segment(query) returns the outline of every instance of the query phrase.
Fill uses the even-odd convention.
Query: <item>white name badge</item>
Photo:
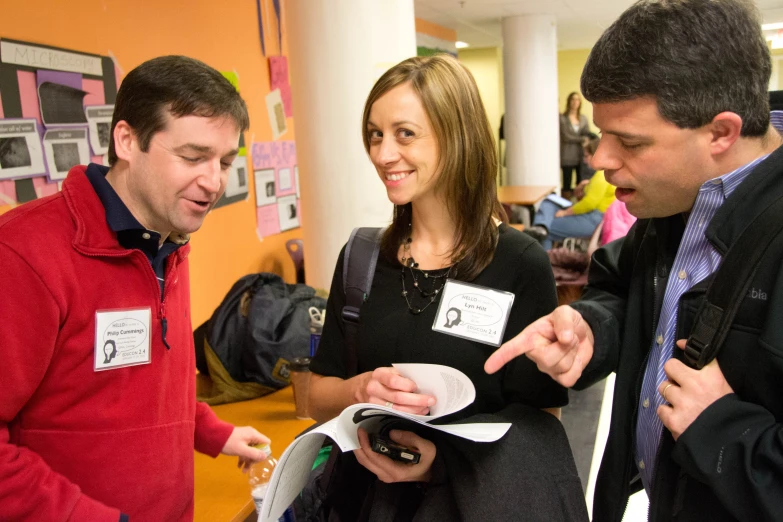
[[[99,371],[150,363],[151,359],[150,341],[151,309],[147,307],[135,309],[100,311],[96,311],[96,331],[94,353],[94,370]]]
[[[449,279],[445,284],[433,326],[433,330],[439,332],[495,346],[500,346],[515,296],[513,293],[493,289]]]

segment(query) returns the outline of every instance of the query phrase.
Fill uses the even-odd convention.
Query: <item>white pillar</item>
[[[412,0],[287,0],[286,5],[286,21],[295,131],[300,181],[304,249],[307,284],[317,288],[329,288],[339,251],[355,226],[384,226],[391,221],[392,208],[382,184],[364,149],[361,134],[361,120],[364,103],[374,82],[391,66],[416,54],[415,21]]]
[[[506,110],[504,124],[509,185],[560,185],[557,59],[556,19],[549,15],[529,15],[505,18],[502,22],[505,105]]]

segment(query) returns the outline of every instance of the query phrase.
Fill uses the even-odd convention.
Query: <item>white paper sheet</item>
[[[360,426],[372,433],[372,426],[382,420],[391,417],[402,418],[439,431],[477,442],[494,442],[503,437],[510,427],[511,423],[484,423],[445,425],[428,424],[433,420],[460,410],[475,400],[475,388],[472,383],[462,372],[448,366],[410,363],[393,365],[401,374],[417,383],[420,391],[433,394],[438,402],[431,415],[425,416],[408,414],[383,406],[362,403],[349,406],[338,417],[323,424],[294,440],[283,453],[273,473],[259,519],[260,522],[275,522],[291,504],[307,482],[312,466],[325,437],[331,438],[343,452],[360,448],[357,432]]]

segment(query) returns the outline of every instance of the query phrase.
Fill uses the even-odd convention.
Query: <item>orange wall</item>
[[[456,31],[428,21],[416,17],[415,22],[415,28],[417,33],[421,33],[444,40],[454,42],[457,40]]]
[[[240,80],[240,90],[249,107],[251,126],[245,137],[248,148],[252,141],[272,141],[264,97],[269,91],[268,63],[261,53],[255,2],[244,0],[137,0],[130,2],[102,0],[24,0],[16,2],[4,2],[0,16],[0,37],[21,40],[103,55],[113,54],[125,72],[156,55],[185,54],[201,60],[221,71],[237,70]],[[248,200],[216,209],[206,220],[201,230],[192,236],[192,252],[190,256],[193,326],[197,326],[209,317],[233,283],[247,273],[262,271],[276,272],[292,283],[295,278],[294,267],[285,249],[285,240],[301,236],[301,229],[296,229],[260,241],[256,234],[253,176],[250,176],[250,195]],[[271,0],[264,0],[268,15],[264,29],[267,56],[280,53]],[[288,132],[280,138],[294,140],[293,120],[288,119]],[[287,46],[283,35],[283,54],[287,54]]]

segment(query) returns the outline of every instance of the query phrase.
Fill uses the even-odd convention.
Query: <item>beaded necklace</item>
[[[401,260],[402,264],[401,274],[402,296],[405,300],[409,310],[412,314],[417,315],[421,313],[435,301],[445,285],[446,281],[451,273],[453,266],[451,266],[443,273],[434,275],[428,271],[425,271],[418,268],[418,264],[411,255],[410,246],[413,238],[409,235],[403,244],[403,256]],[[406,288],[405,280],[406,278],[406,267],[409,271],[413,281],[413,289],[409,292]],[[424,289],[425,281],[432,281],[428,289]],[[416,271],[423,275],[423,281],[418,277]],[[417,304],[417,300],[423,302],[423,304]]]

